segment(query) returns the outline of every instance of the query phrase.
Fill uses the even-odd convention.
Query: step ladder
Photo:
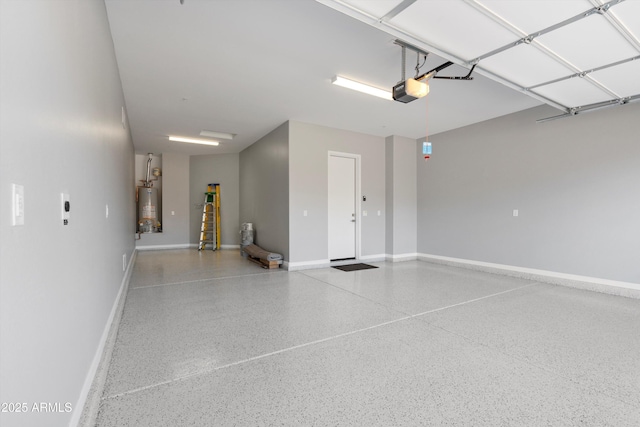
[[[207,190],[204,195],[202,222],[200,233],[200,238],[198,248],[199,251],[206,249],[208,244],[211,250],[215,250],[220,249],[220,184],[208,184]]]

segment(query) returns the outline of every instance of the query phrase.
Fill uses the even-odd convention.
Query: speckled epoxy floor
[[[297,272],[267,271],[241,258],[236,250],[201,254],[194,250],[139,252],[131,282],[98,417],[97,426],[492,426],[640,426],[640,301],[418,261],[395,263],[373,263],[381,268],[354,272],[325,269]]]

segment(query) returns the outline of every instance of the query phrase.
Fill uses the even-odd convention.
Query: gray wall
[[[134,247],[135,214],[133,148],[129,133],[121,124],[121,108],[124,102],[104,3],[77,1],[2,1],[0,14],[0,201],[0,402],[70,402],[73,408],[71,413],[0,414],[2,426],[67,426],[83,409],[77,406],[84,386],[89,385],[91,368],[124,277],[123,254],[130,260]],[[25,193],[25,225],[12,227],[11,183],[23,184]],[[62,225],[60,195],[63,191],[71,196],[70,225]]]
[[[418,252],[424,253],[574,274],[606,279],[640,283],[640,123],[640,104],[636,103],[539,124],[534,120],[558,114],[557,110],[543,106],[433,136],[433,156],[428,162],[418,159]],[[514,209],[519,209],[519,217],[511,216]]]
[[[367,197],[367,201],[362,203],[361,210],[367,210],[370,215],[361,218],[361,256],[385,254],[385,138],[320,126],[291,121],[290,126],[289,158],[290,224],[290,246],[291,262],[298,262],[328,260],[328,151],[336,151],[361,155],[361,183],[362,195]],[[308,211],[308,217],[303,216],[304,209]],[[376,216],[379,209],[382,215]]]
[[[162,206],[163,218],[163,230],[164,244],[184,244],[189,242],[189,208],[190,202],[188,189],[190,185],[189,166],[190,159],[188,155],[177,153],[162,153],[162,186],[163,202]]]
[[[240,186],[240,224],[247,222],[253,223],[255,231],[256,243],[266,250],[282,254],[287,261],[290,253],[289,244],[289,123],[286,122],[241,152],[239,159]]]
[[[177,153],[162,153],[162,160],[161,194],[162,200],[162,221],[163,233],[142,234],[140,240],[136,240],[136,247],[143,248],[150,246],[189,246],[189,219],[190,215],[189,198],[189,155]]]
[[[190,156],[190,230],[189,237],[191,243],[198,244],[202,218],[202,208],[205,192],[209,183],[220,183],[221,205],[221,245],[239,245],[240,241],[239,230],[240,230],[239,215],[240,186],[239,182],[239,153],[232,154]]]
[[[410,255],[415,256],[417,248],[417,171],[415,159],[420,154],[416,152],[416,140],[397,136],[386,137],[386,207],[387,211],[386,226],[386,254],[391,256]]]

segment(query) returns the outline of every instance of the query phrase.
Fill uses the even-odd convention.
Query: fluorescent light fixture
[[[416,80],[412,78],[406,79],[406,93],[416,98],[421,98],[425,96],[429,93],[429,87],[428,83]]]
[[[210,137],[214,138],[225,139],[229,139],[229,140],[233,139],[236,135],[237,134],[228,133],[213,131],[204,130],[200,132],[200,136]]]
[[[339,76],[335,76],[332,80],[333,84],[354,90],[389,100],[393,100],[391,92],[371,86]]]
[[[192,143],[197,144],[207,145],[218,146],[220,142],[212,140],[195,139],[175,136],[169,136],[169,140],[171,141],[180,142]]]

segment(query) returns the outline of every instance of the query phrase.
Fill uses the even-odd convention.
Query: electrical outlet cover
[[[61,193],[61,218],[64,222],[64,220],[69,220],[70,216],[70,199],[69,194],[63,193]],[[65,210],[65,205],[68,203],[69,208]]]
[[[17,184],[12,184],[12,226],[24,225],[24,186]]]

